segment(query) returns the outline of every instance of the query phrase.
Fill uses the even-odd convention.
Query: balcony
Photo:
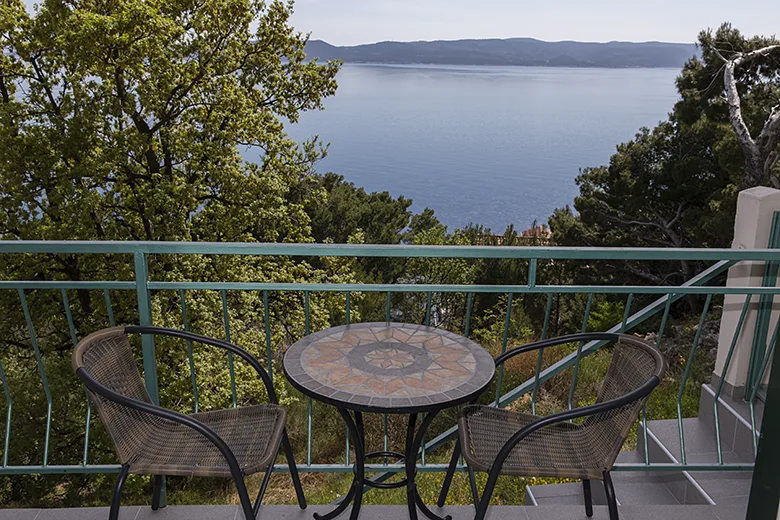
[[[42,474],[48,483],[67,475],[86,475],[94,479],[119,471],[105,450],[94,453],[102,432],[88,402],[66,399],[62,389],[79,387],[67,373],[70,353],[56,339],[64,334],[75,345],[86,325],[94,329],[121,321],[189,328],[194,323],[221,329],[221,335],[250,349],[269,369],[291,410],[288,423],[300,471],[315,476],[303,479],[305,492],[316,499],[306,512],[289,505],[264,505],[262,519],[302,519],[331,508],[322,490],[330,474],[351,474],[350,449],[337,415],[286,387],[279,363],[287,342],[324,326],[355,322],[359,300],[389,321],[411,320],[473,334],[473,309],[483,295],[498,295],[504,312],[491,344],[495,354],[515,346],[513,316],[528,298],[544,302],[539,329],[523,333],[530,337],[548,336],[562,319],[556,315],[560,299],[584,303],[576,328],[592,327],[595,300],[604,295],[623,302],[622,318],[603,327],[610,332],[649,332],[664,352],[673,352],[669,377],[641,417],[615,468],[615,485],[622,518],[708,518],[721,520],[744,518],[751,495],[754,467],[773,455],[770,449],[758,451],[762,419],[778,412],[764,408],[772,354],[780,323],[772,311],[780,249],[615,249],[551,247],[496,247],[128,242],[0,242],[0,266],[50,256],[89,262],[91,258],[110,257],[119,268],[111,276],[74,280],[51,272],[34,279],[15,279],[13,271],[0,267],[0,291],[16,295],[18,312],[25,341],[16,343],[15,355],[0,354],[4,413],[1,475],[9,487],[19,478]],[[500,258],[524,266],[526,283],[501,285],[456,285],[417,280],[405,284],[169,279],[165,266],[175,262],[213,262],[235,257],[316,262],[331,258],[409,258],[441,263]],[[187,390],[188,397],[162,404],[192,411],[220,402],[240,403],[236,395],[252,390],[233,359],[207,369],[220,374],[223,388],[204,388],[197,383],[206,368],[200,363],[215,363],[182,343],[179,370],[158,374],[155,360],[171,354],[145,342],[139,350],[148,388],[174,387]],[[578,346],[557,359],[541,355],[528,362],[531,370],[507,372],[502,386],[490,389],[485,399],[505,408],[544,410],[544,384],[565,385],[576,402],[577,377],[585,378],[603,345],[595,341]],[[707,266],[692,278],[676,285],[565,285],[545,283],[540,273],[554,265],[569,262],[587,266],[603,262],[697,262]],[[505,489],[489,517],[493,519],[585,518],[580,483],[526,482],[524,498]],[[441,480],[456,431],[453,414],[442,414],[424,445],[417,465],[426,478]],[[200,506],[190,499],[190,505],[172,505],[154,513],[144,505],[127,506],[122,514],[125,519],[240,518],[237,506]],[[107,508],[13,509],[0,510],[0,519],[105,519]],[[373,439],[385,446],[398,441],[393,422],[378,416],[369,426]],[[405,505],[367,505],[362,518],[405,518]],[[387,479],[404,470],[401,465],[380,462],[366,466],[375,479]],[[704,351],[705,330],[714,313],[719,323],[718,351]],[[235,326],[238,305],[251,306],[260,318],[239,331]],[[318,432],[333,434],[334,425],[340,427],[341,448],[322,449]],[[680,319],[693,294],[703,303],[693,324]],[[456,519],[473,517],[471,505],[444,507]],[[607,518],[602,489],[595,485],[596,518]],[[89,302],[92,315],[75,317],[73,297]],[[286,305],[297,301],[297,314],[280,317],[277,305],[283,297]],[[750,365],[747,384],[736,384],[732,373]],[[76,425],[83,431],[65,443],[58,434]],[[27,378],[11,377],[10,367]],[[276,471],[286,472],[285,464],[276,464]]]

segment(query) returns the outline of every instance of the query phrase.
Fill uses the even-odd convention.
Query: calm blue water
[[[543,223],[555,208],[570,204],[578,191],[574,181],[580,168],[605,164],[618,143],[631,139],[641,126],[653,126],[667,115],[677,98],[674,83],[677,69],[578,69],[556,68],[345,65],[338,76],[339,88],[336,95],[326,101],[326,111],[305,113],[298,124],[288,126],[289,135],[298,140],[316,135],[331,144],[328,157],[319,164],[319,171],[334,171],[370,191],[388,191],[395,196],[402,195],[414,199],[413,209],[433,208],[441,221],[452,228],[472,222],[484,224],[501,233],[510,222],[523,230],[535,220]]]

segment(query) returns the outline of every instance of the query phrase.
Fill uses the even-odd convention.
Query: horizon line
[[[473,41],[488,41],[493,40],[502,41],[522,39],[529,40],[533,40],[545,43],[570,43],[593,44],[625,43],[634,44],[643,44],[654,43],[674,45],[697,45],[697,42],[679,42],[655,40],[636,41],[624,40],[593,41],[573,40],[545,40],[528,36],[496,37],[473,38],[440,39],[398,40],[383,40],[372,42],[352,44],[333,44],[323,38],[311,38],[310,32],[310,41],[319,41],[335,47],[353,47],[386,43],[425,43],[448,42]]]

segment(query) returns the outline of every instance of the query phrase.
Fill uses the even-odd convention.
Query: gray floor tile
[[[573,483],[551,484],[531,486],[535,498],[541,498],[565,496],[580,496],[583,492],[583,488],[581,483],[577,482],[578,483]]]
[[[713,473],[702,475],[697,473],[694,477],[698,483],[717,504],[724,500],[728,504],[730,499],[734,497],[745,497],[749,496],[752,479],[750,473],[744,474],[740,472],[739,474],[726,475]],[[728,478],[735,477],[738,475],[743,478]]]
[[[744,504],[734,504],[724,505],[720,504],[715,506],[714,510],[718,520],[745,520],[747,509],[747,503]]]
[[[528,520],[527,512],[535,507],[515,506],[495,506],[488,509],[486,520]],[[457,512],[457,516],[453,515],[453,520],[473,520],[475,511],[473,506],[459,508]],[[402,519],[395,520],[406,520],[406,516]],[[420,520],[424,519],[421,515]],[[446,514],[452,514],[448,512]]]
[[[39,509],[0,509],[0,520],[33,520],[39,515],[40,511]]]
[[[687,505],[683,506],[624,506],[620,508],[620,514],[621,520],[648,520],[671,519],[698,520],[718,520],[714,512],[714,506],[706,505]]]
[[[717,451],[712,451],[710,452],[694,453],[687,456],[687,462],[693,464],[699,463],[704,464],[717,464],[718,462]],[[724,451],[721,453],[723,462],[727,464],[745,462],[734,451]]]
[[[670,474],[672,473],[660,476],[660,479],[667,488],[671,494],[679,504],[689,504],[693,501],[688,499],[690,484],[689,480],[685,476],[680,473]],[[695,498],[695,495],[700,493],[694,493],[691,498]],[[701,504],[707,503],[702,499]]]
[[[700,453],[717,452],[715,431],[698,418],[687,418],[683,419],[686,451],[687,456]],[[679,460],[680,454],[679,425],[676,419],[648,421],[649,429],[670,452]],[[730,445],[722,447],[724,451],[730,451]],[[733,439],[733,423],[730,432]],[[720,443],[724,444],[723,436]]]
[[[538,506],[550,506],[561,505],[572,506],[579,505],[584,508],[584,498],[581,493],[576,495],[571,495],[551,496],[541,497],[535,496],[536,501]]]
[[[625,484],[617,481],[614,483],[616,498],[621,505],[679,505],[679,502],[668,488],[663,483],[643,483]]]
[[[632,505],[619,507],[621,520],[671,520],[675,519],[694,520],[744,520],[746,504],[730,504],[713,506],[650,506]],[[121,508],[120,520],[243,520],[238,506],[170,506],[153,513],[148,506]],[[584,506],[579,505],[524,506],[494,506],[489,509],[487,520],[588,520],[585,515]],[[0,510],[0,520],[106,520],[109,508],[77,508],[73,509],[52,509],[36,510],[32,509]],[[279,506],[270,505],[262,507],[260,518],[264,520],[311,520],[313,512],[326,513],[333,508],[328,505],[311,506],[304,511],[294,506]],[[406,506],[393,505],[389,506],[364,506],[361,511],[361,520],[405,520],[407,516]],[[474,506],[449,506],[442,509],[432,508],[435,513],[452,515],[453,520],[473,520]],[[606,506],[596,505],[592,520],[608,520],[609,516]],[[341,518],[348,519],[349,510]]]
[[[231,505],[208,505],[204,506],[169,506],[153,512],[151,508],[147,506],[141,507],[138,515],[135,520],[198,520],[202,519],[219,520],[235,520],[239,511],[239,507]]]
[[[313,512],[328,513],[333,507],[324,505],[312,506],[303,511],[296,507],[286,506],[277,506],[269,505],[262,508],[259,516],[261,520],[311,520]],[[367,520],[404,520],[408,518],[406,506],[390,505],[392,506],[365,506],[361,508],[360,518]],[[488,513],[487,520],[527,520],[525,513],[526,508],[521,506],[491,508]],[[474,506],[448,506],[442,509],[432,508],[435,513],[444,515],[448,514],[452,516],[453,520],[472,520],[474,516]],[[349,509],[337,518],[342,519],[349,519]],[[240,512],[236,520],[243,520]],[[190,520],[201,520],[199,516]],[[423,514],[419,513],[419,518],[424,518]],[[208,518],[203,516],[203,520]]]
[[[90,507],[86,508],[60,509],[58,508],[46,509],[42,509],[40,513],[35,520],[104,520],[108,519],[109,507]],[[141,508],[138,506],[130,506],[128,507],[121,507],[119,516],[120,520],[135,520]]]
[[[606,506],[594,506],[594,515],[590,519],[586,516],[584,506],[559,506],[548,506],[526,507],[526,513],[529,520],[609,520],[608,510]],[[621,520],[628,520],[628,519],[621,517]],[[507,520],[511,517],[506,516]]]

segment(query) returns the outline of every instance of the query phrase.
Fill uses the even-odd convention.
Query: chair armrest
[[[574,419],[608,411],[618,408],[637,400],[647,397],[661,381],[657,376],[653,374],[648,381],[638,388],[620,397],[607,401],[545,416],[527,425],[514,434],[504,445],[499,452],[490,470],[491,474],[495,468],[503,466],[505,460],[518,443],[531,434],[544,427]]]
[[[225,458],[232,474],[235,477],[242,474],[238,461],[230,448],[214,431],[204,424],[191,417],[175,411],[124,396],[102,385],[89,375],[82,366],[76,370],[76,374],[82,381],[89,391],[123,406],[141,411],[188,427],[199,433],[217,447]]]
[[[152,334],[169,336],[181,338],[224,349],[237,355],[243,359],[253,367],[263,382],[268,393],[270,404],[279,404],[271,379],[269,375],[256,358],[243,349],[233,344],[221,340],[182,330],[151,326],[125,326],[125,333]]]
[[[595,332],[593,333],[580,333],[567,335],[531,343],[522,345],[507,351],[495,359],[495,364],[497,367],[509,359],[520,354],[548,347],[580,341],[602,340],[603,341],[615,341],[619,339],[620,334]]]

